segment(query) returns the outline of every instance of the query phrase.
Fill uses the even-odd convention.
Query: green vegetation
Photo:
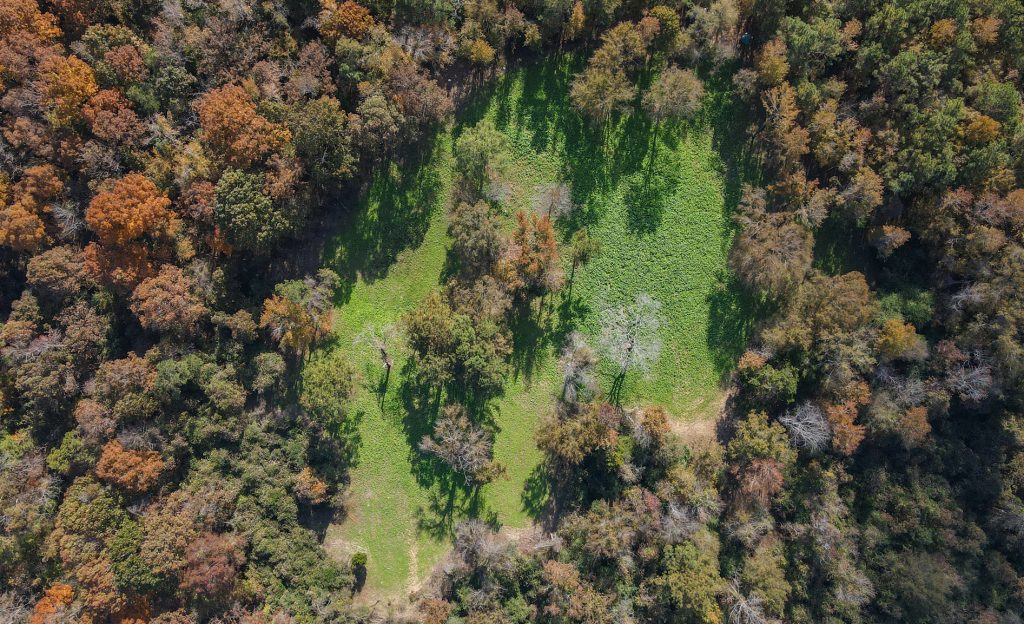
[[[390,167],[375,178],[353,224],[341,233],[325,264],[354,282],[339,296],[334,339],[327,348],[341,352],[364,379],[350,409],[358,415],[361,442],[352,472],[346,519],[328,529],[326,546],[339,559],[363,548],[368,554],[368,595],[399,594],[424,576],[443,551],[456,521],[469,515],[512,528],[529,526],[544,500],[537,469],[543,457],[533,438],[541,417],[552,411],[561,382],[556,353],[568,332],[579,329],[596,344],[600,311],[646,292],[662,303],[662,352],[649,376],[630,372],[618,393],[620,402],[658,403],[667,407],[677,426],[717,416],[723,394],[720,382],[737,360],[749,330],[750,307],[728,280],[725,266],[731,231],[728,212],[737,199],[740,176],[731,101],[713,76],[706,110],[691,124],[655,126],[640,114],[599,135],[571,108],[567,88],[579,65],[572,56],[515,70],[471,103],[453,128],[437,136],[428,152],[415,167]],[[586,226],[602,251],[574,273],[566,260],[567,283],[561,292],[541,301],[539,309],[513,327],[513,371],[503,394],[491,406],[496,435],[493,457],[507,468],[506,476],[483,487],[477,497],[452,485],[448,476],[434,474],[415,447],[423,432],[403,403],[400,375],[406,358],[396,351],[394,367],[382,396],[384,370],[379,351],[359,338],[372,329],[394,324],[439,285],[446,269],[446,211],[451,195],[453,137],[486,118],[504,135],[502,211],[532,210],[541,187],[564,180],[573,190],[577,209],[556,224],[564,248],[575,230]],[[601,369],[600,384],[612,392],[617,368]]]

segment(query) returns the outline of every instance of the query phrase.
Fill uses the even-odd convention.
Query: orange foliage
[[[56,583],[45,591],[43,596],[35,606],[28,624],[48,624],[53,616],[57,615],[58,611],[71,604],[73,597],[73,590],[71,586],[63,583]]]
[[[747,350],[741,357],[737,366],[738,370],[758,369],[762,367],[767,363],[767,359],[762,355],[754,351]]]
[[[38,202],[45,202],[55,199],[64,190],[64,185],[60,178],[58,169],[49,163],[25,168],[22,177],[12,188],[12,192],[15,197],[29,197]]]
[[[92,69],[82,60],[74,56],[53,57],[46,60],[40,68],[39,90],[42,96],[42,103],[47,112],[49,121],[56,126],[66,126],[78,119],[85,102],[99,90]]]
[[[110,249],[91,242],[85,249],[83,266],[89,277],[101,284],[124,290],[134,288],[137,284],[155,273],[147,248],[138,244],[126,245],[120,248]]]
[[[119,79],[125,82],[133,82],[142,80],[147,76],[148,71],[143,59],[137,48],[132,45],[120,45],[112,48],[104,54],[104,59],[111,67]]]
[[[159,191],[152,181],[139,173],[131,173],[115,182],[110,189],[98,193],[90,203],[85,216],[88,225],[105,245],[123,246],[145,235],[166,236],[173,234],[175,226],[175,213],[170,209],[171,201]]]
[[[26,168],[20,180],[10,188],[10,194],[15,199],[12,204],[0,210],[0,243],[19,251],[35,252],[40,250],[49,239],[42,215],[50,210],[44,203],[57,197],[63,191],[64,186],[57,174],[57,170],[53,165],[45,164]]]
[[[130,306],[144,328],[153,330],[174,332],[182,334],[195,330],[201,318],[207,313],[207,309],[194,293],[192,280],[174,265],[167,264],[160,268],[158,275],[144,280],[138,285],[133,293]]]
[[[903,415],[901,425],[901,435],[904,441],[908,446],[919,445],[926,439],[931,430],[931,426],[928,419],[928,407],[920,406],[909,408]]]
[[[865,436],[865,427],[854,423],[858,413],[858,403],[850,401],[840,404],[833,404],[826,407],[826,417],[832,429],[832,443],[834,448],[843,455],[849,456],[854,453]]]
[[[40,216],[40,209],[32,200],[16,202],[0,211],[0,244],[10,247],[17,251],[37,252],[42,249],[48,238],[45,229],[45,225]]]
[[[246,559],[242,550],[243,543],[241,538],[233,534],[219,534],[207,533],[191,543],[186,554],[186,565],[180,585],[183,590],[213,596],[220,594],[230,589],[235,580],[239,568],[244,564]]]
[[[307,466],[296,476],[295,485],[295,489],[296,493],[300,498],[313,504],[319,504],[326,500],[328,489],[326,483],[317,477],[313,472],[311,468]]]
[[[141,128],[140,122],[129,101],[117,90],[108,89],[99,92],[90,98],[83,110],[83,116],[89,124],[93,134],[101,140],[113,142],[130,141],[139,135]]]
[[[554,291],[561,287],[563,275],[561,271],[556,239],[550,218],[546,216],[538,218],[536,214],[532,214],[528,217],[522,210],[516,213],[517,224],[507,256],[503,258],[499,270],[506,274],[504,278],[510,290],[524,288],[528,291],[541,292]]]
[[[59,53],[61,47],[56,42],[62,33],[57,24],[57,18],[51,14],[40,11],[38,0],[3,0],[0,4],[0,83],[13,79],[21,81],[27,80],[39,62]]]
[[[139,493],[146,492],[155,485],[166,465],[158,452],[151,450],[142,451],[125,449],[119,441],[113,440],[105,445],[96,467],[96,473],[100,478],[113,483],[132,493]]]
[[[374,20],[367,8],[351,0],[347,0],[339,5],[335,0],[321,0],[322,11],[319,16],[319,27],[322,34],[329,39],[336,40],[343,36],[358,40],[363,38],[374,24]]]
[[[261,327],[269,329],[273,338],[283,350],[291,351],[298,355],[306,353],[316,338],[329,330],[331,321],[330,316],[322,326],[318,327],[314,319],[303,307],[289,299],[276,295],[265,300],[260,322]]]
[[[208,92],[195,105],[203,132],[203,139],[218,158],[228,165],[245,168],[278,150],[292,139],[290,131],[282,125],[271,122],[259,114],[251,97],[243,87],[236,85],[228,85]]]

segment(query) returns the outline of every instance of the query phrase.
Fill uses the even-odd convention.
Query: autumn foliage
[[[180,584],[181,589],[187,592],[195,592],[204,596],[213,597],[229,590],[234,583],[238,569],[245,563],[246,558],[242,550],[244,543],[239,536],[232,534],[224,534],[206,533],[188,547],[186,555],[186,564]]]
[[[175,215],[171,208],[171,201],[157,189],[154,183],[141,174],[132,173],[114,182],[111,187],[96,194],[88,207],[85,217],[87,223],[104,245],[121,246],[146,236],[160,237],[172,234],[175,224]]]
[[[159,479],[167,464],[156,450],[128,450],[116,439],[104,445],[95,473],[102,479],[113,483],[132,493],[140,493],[145,492],[152,488]]]
[[[131,308],[144,328],[156,331],[164,331],[180,335],[197,329],[196,325],[208,312],[206,307],[195,293],[193,281],[179,268],[171,264],[165,264],[156,276],[143,280],[135,289],[131,299]]]
[[[195,105],[203,133],[203,139],[215,156],[225,164],[234,167],[245,168],[263,159],[280,148],[291,140],[291,133],[286,127],[268,120],[257,112],[254,101],[246,89],[237,85],[228,85],[206,93]]]
[[[62,583],[56,583],[45,590],[43,596],[35,606],[28,624],[50,624],[60,612],[71,604],[74,593],[72,586]]]
[[[319,16],[319,27],[322,34],[329,39],[336,40],[343,36],[358,40],[363,38],[374,24],[373,18],[367,8],[352,0],[347,0],[339,4],[334,0],[321,0],[322,9]]]

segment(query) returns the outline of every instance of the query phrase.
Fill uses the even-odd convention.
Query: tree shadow
[[[419,246],[425,237],[433,212],[438,209],[446,182],[438,162],[440,148],[436,136],[409,155],[403,164],[392,162],[381,165],[361,195],[359,209],[340,222],[337,235],[323,252],[323,265],[336,271],[349,287],[340,289],[334,300],[339,305],[346,303],[351,291],[351,286],[359,277],[368,282],[386,277],[389,269],[402,251]]]
[[[648,173],[633,175],[624,187],[623,200],[626,209],[627,225],[633,234],[644,235],[653,234],[662,223],[663,215],[674,189],[670,181],[662,176],[655,176]]]
[[[478,519],[493,527],[498,527],[497,512],[489,508],[481,493],[481,488],[467,486],[461,477],[452,473],[439,480],[436,487],[431,490],[427,505],[419,507],[416,511],[418,532],[439,540],[453,538],[455,525],[464,518]]]
[[[722,384],[726,381],[746,347],[753,332],[757,318],[761,317],[762,310],[753,296],[739,284],[735,277],[723,272],[718,275],[718,284],[707,297],[708,309],[708,319],[707,344],[713,360],[713,366]]]
[[[532,303],[510,317],[508,325],[512,338],[512,349],[511,358],[513,379],[523,378],[529,384],[537,366],[543,359],[552,343],[552,315],[542,300],[537,300],[536,305]]]

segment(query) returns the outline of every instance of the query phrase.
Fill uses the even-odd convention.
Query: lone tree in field
[[[658,334],[662,322],[660,317],[661,303],[655,300],[645,293],[640,293],[632,304],[608,309],[603,312],[601,318],[601,345],[606,357],[620,366],[620,375],[624,375],[628,369],[633,368],[646,372],[657,358],[662,346]]]
[[[643,106],[648,115],[658,124],[669,119],[690,119],[701,109],[704,92],[703,82],[690,70],[672,66],[665,69],[651,86],[643,98]]]
[[[565,183],[558,182],[542,185],[539,190],[534,201],[534,206],[537,213],[553,220],[570,215],[576,207],[572,199],[572,189]]]
[[[593,395],[596,387],[595,372],[597,361],[597,356],[579,332],[572,332],[562,350],[558,363],[563,375],[563,385],[560,399],[568,406],[576,406],[579,402],[589,400]]]
[[[379,353],[380,359],[386,373],[380,385],[381,402],[387,388],[394,362],[393,353],[395,344],[399,342],[399,329],[393,324],[387,324],[381,325],[373,324],[368,327],[355,338],[355,344],[363,345]]]
[[[492,442],[488,433],[470,420],[464,407],[458,404],[453,404],[445,407],[435,426],[433,436],[424,436],[419,445],[421,451],[435,455],[464,477],[469,484],[476,486],[486,484],[502,474],[504,470],[503,466],[492,459]]]

